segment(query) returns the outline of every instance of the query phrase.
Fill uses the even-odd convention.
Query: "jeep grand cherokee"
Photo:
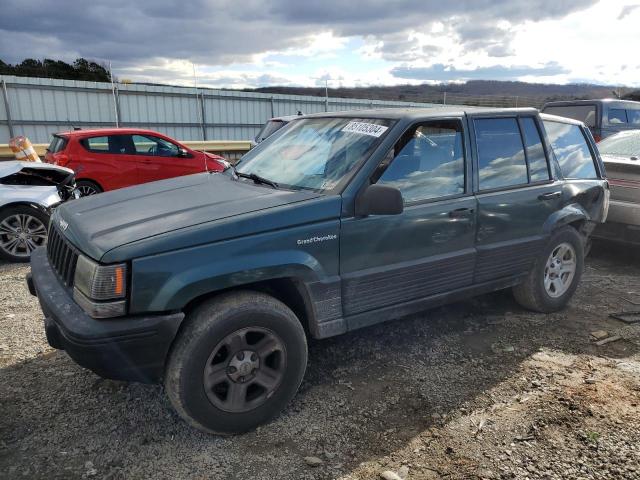
[[[245,431],[278,415],[295,394],[306,370],[308,337],[325,338],[447,302],[510,287],[521,306],[544,313],[562,309],[574,294],[583,270],[585,244],[593,227],[606,218],[609,190],[591,133],[578,121],[540,115],[533,109],[449,108],[357,111],[306,116],[284,127],[242,158],[238,165],[218,174],[197,174],[88,197],[60,207],[53,216],[48,246],[34,251],[28,283],[44,311],[46,336],[53,347],[63,349],[78,363],[107,378],[162,383],[177,412],[192,425],[207,432],[230,433]]]

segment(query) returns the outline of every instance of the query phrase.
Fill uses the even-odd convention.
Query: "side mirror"
[[[179,148],[178,151],[178,157],[189,157],[189,154],[187,150],[183,148]]]
[[[375,215],[393,215],[402,214],[404,206],[403,198],[401,192],[396,188],[383,185],[374,184],[367,187],[365,191],[360,195],[356,201],[356,215],[360,216]]]

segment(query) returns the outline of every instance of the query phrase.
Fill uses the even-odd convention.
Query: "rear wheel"
[[[88,180],[80,180],[76,182],[76,187],[79,192],[81,197],[95,195],[103,191],[101,187],[96,183],[92,181]]]
[[[11,262],[28,262],[31,254],[37,247],[46,245],[49,216],[45,213],[33,207],[21,205],[4,209],[0,212],[0,257]]]
[[[175,409],[188,423],[205,432],[227,434],[244,432],[275,417],[294,396],[303,378],[307,360],[307,345],[303,328],[296,316],[286,305],[272,297],[258,292],[235,292],[222,295],[199,306],[185,318],[185,324],[174,344],[168,360],[165,381],[165,389]]]
[[[571,227],[564,227],[554,233],[548,243],[545,249],[536,261],[531,271],[523,283],[513,288],[515,300],[523,306],[531,310],[547,313],[555,312],[565,307],[575,292],[580,280],[584,265],[584,243],[579,233]]]

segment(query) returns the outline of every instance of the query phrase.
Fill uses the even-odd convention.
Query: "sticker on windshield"
[[[356,133],[375,137],[379,137],[389,128],[386,126],[362,122],[357,122],[353,121],[348,123],[345,127],[343,127],[342,131],[352,133]]]

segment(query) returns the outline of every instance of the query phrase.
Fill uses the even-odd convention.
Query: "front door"
[[[203,172],[205,168],[204,162],[191,157],[181,157],[179,147],[175,144],[164,139],[156,136],[145,134],[135,134],[131,136],[134,149],[142,182],[147,182],[165,179],[195,173]]]
[[[404,213],[398,215],[357,217],[342,220],[340,242],[340,265],[344,316],[349,316],[404,303],[471,285],[475,258],[474,246],[476,202],[467,183],[462,122],[458,119],[419,123],[407,131],[383,161],[371,182],[397,187],[401,192],[405,203]],[[374,314],[370,323],[375,323]]]
[[[506,280],[527,273],[546,239],[544,225],[551,215],[560,208],[562,201],[562,181],[553,181],[550,172],[547,153],[542,141],[537,116],[523,116],[474,118],[474,124],[477,165],[476,186],[478,203],[477,256],[474,283],[480,284],[489,281]]]

